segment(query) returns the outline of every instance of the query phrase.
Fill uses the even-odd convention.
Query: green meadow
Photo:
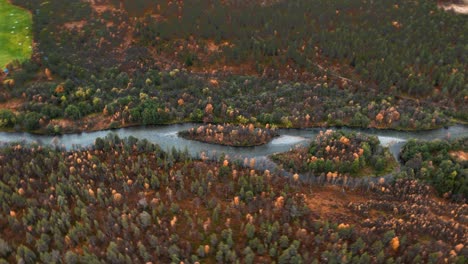
[[[0,0],[0,67],[4,67],[8,63],[16,59],[21,61],[30,57],[32,52],[32,18],[31,14],[27,11],[11,4],[6,0]]]

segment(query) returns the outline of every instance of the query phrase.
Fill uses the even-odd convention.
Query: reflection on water
[[[287,145],[296,144],[307,140],[307,139],[303,137],[286,135],[281,135],[281,136],[276,138],[272,140],[270,144],[273,145]]]
[[[280,136],[265,145],[253,147],[233,147],[210,144],[194,141],[184,139],[177,136],[177,131],[186,130],[197,125],[188,123],[165,126],[137,127],[117,129],[112,131],[120,137],[127,137],[131,136],[142,139],[145,138],[154,143],[159,144],[165,151],[174,148],[181,150],[187,149],[190,154],[197,158],[203,152],[206,156],[211,158],[218,157],[222,154],[226,154],[232,159],[237,159],[254,158],[265,163],[266,168],[269,163],[266,157],[271,154],[288,151],[298,146],[304,146],[314,139],[321,130],[327,130],[324,128],[300,129],[278,129]],[[468,136],[468,127],[460,125],[447,128],[429,131],[409,132],[386,130],[342,128],[346,131],[354,131],[378,136],[383,146],[389,146],[391,152],[396,158],[404,143],[411,138],[426,140],[453,138]],[[39,144],[58,146],[62,146],[68,149],[83,147],[87,147],[93,144],[97,137],[105,137],[110,131],[99,131],[94,132],[54,136],[34,135],[27,133],[12,133],[0,132],[0,143],[17,142],[21,141],[26,142],[35,142]]]

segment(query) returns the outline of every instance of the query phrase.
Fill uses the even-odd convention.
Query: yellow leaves
[[[15,83],[14,79],[7,79],[3,81],[3,85],[9,87],[13,87]]]
[[[179,98],[177,102],[179,106],[183,106],[185,102],[184,99],[180,98],[180,100]]]
[[[399,239],[398,237],[394,237],[391,241],[390,244],[391,248],[393,251],[397,251],[400,245]]]
[[[338,225],[338,229],[347,229],[351,226],[348,224],[347,224],[342,223]]]

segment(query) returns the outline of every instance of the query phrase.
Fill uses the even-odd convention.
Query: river
[[[255,158],[259,162],[269,163],[267,156],[275,153],[287,151],[297,146],[306,145],[311,142],[321,130],[326,130],[326,128],[288,129],[278,129],[280,136],[265,145],[253,147],[233,147],[210,144],[184,139],[177,136],[177,132],[188,129],[198,125],[191,123],[179,124],[163,126],[155,126],[123,128],[110,131],[85,132],[76,134],[67,134],[58,136],[42,135],[36,135],[24,132],[13,133],[7,132],[0,132],[0,144],[15,142],[21,142],[36,143],[46,145],[56,145],[70,149],[91,146],[97,137],[104,137],[110,133],[114,133],[122,138],[131,136],[142,139],[145,138],[154,143],[159,144],[165,151],[174,148],[181,150],[187,149],[190,154],[195,157],[199,157],[201,153],[210,158],[218,157],[222,153],[233,159]],[[387,130],[347,128],[342,128],[342,130],[349,131],[354,131],[378,136],[382,145],[389,147],[392,154],[397,157],[402,147],[406,141],[412,138],[426,140],[453,138],[459,138],[464,136],[468,136],[468,126],[456,125],[443,129],[413,132]]]

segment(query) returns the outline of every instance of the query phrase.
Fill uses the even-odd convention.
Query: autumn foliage
[[[381,146],[377,137],[358,133],[351,133],[340,131],[327,130],[320,132],[308,148],[300,148],[287,153],[278,154],[273,156],[273,159],[288,168],[301,172],[310,172],[318,174],[322,173],[328,177],[336,177],[345,174],[350,174],[357,175],[361,170],[370,169],[369,173],[379,173],[383,171],[386,165],[391,166],[395,165],[395,160],[388,151]]]
[[[238,126],[229,124],[219,125],[208,124],[192,128],[186,131],[179,132],[179,136],[189,139],[210,143],[232,146],[254,146],[266,144],[274,138],[278,136],[276,130],[268,127],[264,128],[257,128],[252,124]]]

